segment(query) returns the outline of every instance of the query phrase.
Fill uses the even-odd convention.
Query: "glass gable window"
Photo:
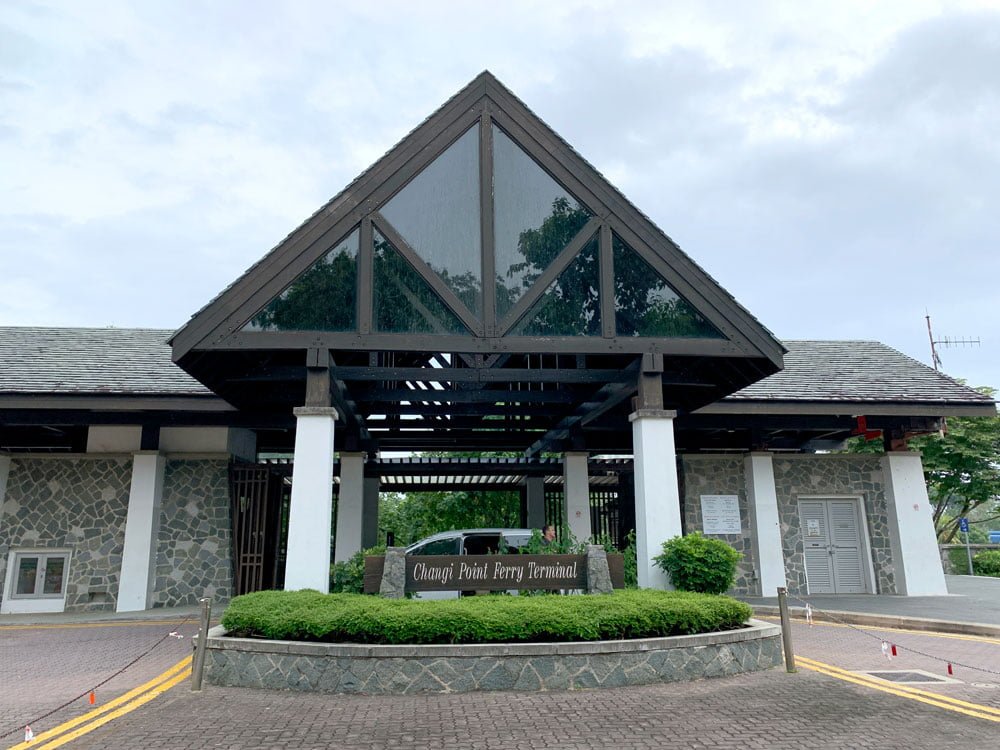
[[[617,336],[681,337],[722,338],[722,334],[685,300],[677,294],[657,272],[615,234],[613,234],[613,252],[616,319],[615,324]]]
[[[596,234],[583,248],[580,253],[559,276],[523,318],[511,330],[511,335],[534,336],[601,336],[598,239]]]
[[[444,303],[427,283],[396,250],[382,234],[375,230],[374,236],[373,271],[373,327],[378,332],[411,333],[464,334],[470,333],[462,322]]]
[[[551,262],[570,242],[591,217],[589,212],[501,130],[493,125],[494,181],[494,231],[495,241],[497,314],[500,319],[508,312]]]
[[[381,213],[412,248],[446,283],[463,303],[477,316],[482,314],[481,267],[481,232],[479,172],[479,129],[477,125],[463,135],[382,207]]]
[[[244,326],[243,331],[302,331],[307,330],[343,332],[356,330],[357,286],[357,258],[359,246],[359,232],[356,228],[352,233],[297,279]]]
[[[68,553],[64,552],[43,553],[39,552],[19,552],[14,554],[14,567],[13,598],[62,598],[64,594],[65,576],[68,560]]]

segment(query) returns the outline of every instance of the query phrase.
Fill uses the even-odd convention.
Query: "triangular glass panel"
[[[567,245],[592,216],[569,192],[558,183],[500,129],[493,125],[493,182],[497,317],[502,319],[553,260]]]
[[[724,338],[722,334],[671,287],[661,275],[615,234],[613,234],[613,250],[616,328],[616,336]]]
[[[549,287],[541,297],[511,330],[509,335],[532,336],[601,336],[599,261],[598,238],[596,234]]]
[[[417,254],[440,276],[456,295],[475,315],[480,316],[482,311],[479,139],[479,126],[475,125],[432,162],[380,209],[382,214]]]
[[[379,332],[453,334],[469,334],[468,330],[457,315],[451,311],[427,283],[381,233],[374,231],[373,275],[373,329]]]
[[[335,246],[318,261],[298,277],[243,327],[242,331],[317,331],[348,332],[356,330],[357,287],[357,259],[359,247],[359,232],[356,228],[351,234]]]

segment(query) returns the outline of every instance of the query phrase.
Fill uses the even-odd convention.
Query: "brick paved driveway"
[[[149,680],[191,653],[191,636],[197,633],[197,620],[181,624],[181,620],[94,624],[72,624],[53,626],[0,626],[0,747],[7,747],[22,740],[24,723],[34,720],[108,678],[159,642],[150,653],[96,691],[97,702],[104,703]],[[32,724],[34,731],[39,732],[86,712],[92,708],[86,700],[78,700],[50,717]],[[175,630],[186,637],[180,639],[163,636]]]
[[[793,675],[774,670],[746,676],[635,688],[547,693],[496,693],[394,697],[334,696],[207,687],[201,695],[191,694],[187,682],[146,705],[72,742],[68,748],[244,748],[393,748],[511,748],[705,748],[997,748],[1000,725],[876,691],[805,670]],[[849,668],[884,667],[878,642],[847,629],[796,626],[796,652]],[[923,643],[932,650],[946,643],[950,659],[996,658],[1000,643],[954,640]],[[111,642],[120,635],[123,661],[127,646],[156,628],[105,628],[99,636],[76,634],[76,648],[88,638]],[[189,641],[175,643],[177,659]],[[51,648],[60,649],[42,633]],[[71,649],[61,659],[71,661]]]

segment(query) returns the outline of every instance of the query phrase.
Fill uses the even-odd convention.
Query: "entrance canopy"
[[[301,405],[336,407],[346,429],[338,430],[338,448],[349,450],[414,450],[631,451],[627,414],[636,407],[691,412],[780,370],[784,348],[773,336],[569,146],[485,71],[195,316],[172,339],[173,361],[239,410],[282,415]]]

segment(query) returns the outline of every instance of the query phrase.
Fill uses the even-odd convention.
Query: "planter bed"
[[[221,625],[209,631],[205,679],[209,684],[330,693],[397,694],[486,691],[491,690],[532,691],[614,687],[689,680],[763,670],[782,664],[780,627],[751,619],[745,628],[720,632],[643,639],[549,643],[410,645],[338,644],[228,637]]]

